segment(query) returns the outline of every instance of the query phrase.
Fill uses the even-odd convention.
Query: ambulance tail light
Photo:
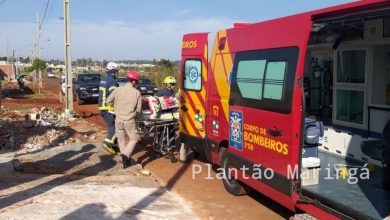
[[[218,48],[219,50],[223,50],[225,47],[226,41],[226,37],[221,37],[219,40],[218,44]]]

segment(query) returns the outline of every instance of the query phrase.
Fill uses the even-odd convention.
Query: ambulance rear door
[[[306,47],[311,28],[310,14],[301,14],[260,23],[237,29],[228,30],[227,37],[231,51],[235,54],[232,75],[231,91],[229,102],[229,163],[236,168],[248,167],[250,169],[246,173],[256,180],[248,181],[239,176],[242,181],[285,206],[293,210],[296,196],[294,192],[294,176],[289,175],[290,170],[298,169],[300,150],[302,115],[302,93],[303,75]]]
[[[205,130],[205,107],[207,75],[208,53],[208,33],[194,33],[190,34],[183,35],[182,50],[181,68],[180,75],[180,87],[181,91],[179,100],[180,102],[180,127],[181,141],[190,146],[202,149],[204,146]]]

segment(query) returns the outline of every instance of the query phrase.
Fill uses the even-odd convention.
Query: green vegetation
[[[163,79],[167,76],[172,76],[176,78],[176,80],[178,80],[179,74],[179,66],[177,62],[173,64],[170,60],[166,59],[162,59],[158,61],[155,60],[153,61],[154,67],[135,68],[125,69],[121,69],[119,75],[122,76],[126,76],[127,71],[133,69],[137,71],[140,75],[140,77],[145,77],[150,79],[156,84],[158,88],[162,88],[163,86]]]
[[[38,70],[45,71],[46,71],[46,62],[44,60],[40,59],[38,59],[38,58],[34,60],[31,67],[25,69],[25,72],[40,71]]]

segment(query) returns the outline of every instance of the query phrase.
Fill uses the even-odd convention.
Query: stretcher
[[[148,141],[152,136],[153,140],[152,147],[153,145],[154,154],[157,158],[162,156],[171,160],[172,163],[178,162],[175,156],[177,152],[175,145],[175,140],[178,133],[179,127],[179,121],[174,118],[170,119],[155,119],[141,120],[139,123],[139,129],[142,134],[145,141]]]

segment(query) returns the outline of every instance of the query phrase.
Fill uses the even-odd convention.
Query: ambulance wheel
[[[228,155],[227,150],[225,150],[222,152],[221,163],[221,167],[224,171],[225,175],[223,179],[223,183],[227,191],[232,194],[236,196],[245,195],[247,194],[247,190],[236,178],[232,176],[229,179],[229,174],[228,170],[229,166],[229,158],[226,156]]]
[[[196,159],[199,158],[200,154],[198,151],[193,151],[193,155],[195,156],[192,156]]]

